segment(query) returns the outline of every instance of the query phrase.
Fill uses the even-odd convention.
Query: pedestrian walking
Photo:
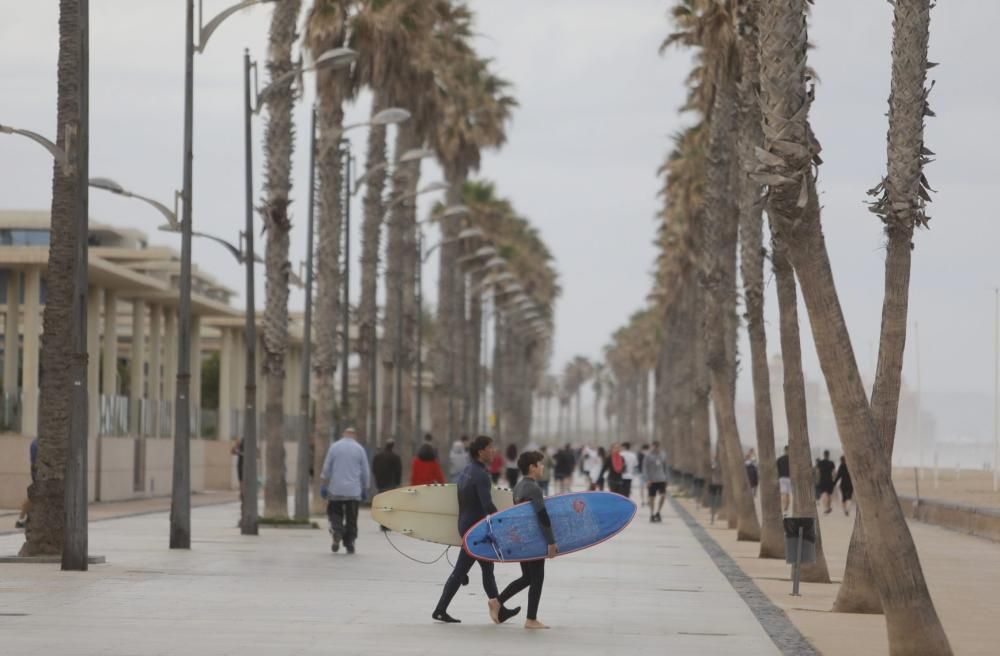
[[[505,458],[504,462],[505,470],[505,477],[511,490],[516,486],[520,473],[517,464],[518,451],[516,446],[512,443],[507,446],[505,453]]]
[[[469,461],[468,448],[469,438],[463,434],[459,440],[455,441],[451,447],[449,454],[449,474],[451,482],[456,482],[459,475],[465,468]]]
[[[555,465],[554,478],[556,483],[558,493],[566,493],[570,492],[574,467],[575,467],[575,458],[571,444],[567,443],[564,448],[558,451],[554,457]]]
[[[488,470],[493,484],[497,485],[504,469],[504,458],[497,450],[488,466]]]
[[[432,484],[444,484],[446,480],[437,457],[436,451],[431,444],[425,442],[419,449],[411,464],[410,485],[412,486]]]
[[[759,480],[757,462],[755,451],[752,447],[747,453],[744,463],[748,480],[751,488],[752,496],[756,498]]]
[[[823,452],[823,458],[817,462],[817,485],[820,495],[820,501],[823,507],[824,514],[829,514],[832,510],[832,496],[834,488],[834,475],[836,470],[836,466],[830,459],[828,450]]]
[[[459,509],[458,526],[459,534],[463,535],[475,524],[489,514],[498,512],[492,501],[492,485],[485,466],[492,460],[495,451],[492,438],[481,435],[472,441],[469,451],[469,462],[458,477],[458,499]],[[463,549],[459,551],[457,562],[445,584],[437,604],[432,614],[432,619],[446,623],[457,623],[461,621],[447,614],[448,606],[461,585],[468,580],[468,574],[474,564],[478,563],[482,572],[483,587],[488,599],[489,614],[494,623],[501,623],[517,614],[521,608],[507,609],[500,601],[492,562],[475,559]]]
[[[29,446],[29,464],[31,484],[35,484],[37,477],[37,465],[38,443],[38,438],[34,437]],[[26,529],[29,518],[31,505],[30,496],[26,496],[21,505],[19,516],[15,522],[15,528],[20,529]]]
[[[789,513],[791,494],[791,488],[788,448],[786,444],[783,454],[776,460],[780,496],[781,500],[782,513],[785,514]]]
[[[377,453],[373,459],[372,466],[372,472],[377,492],[379,493],[399,487],[402,481],[402,464],[400,456],[394,452],[395,441],[390,439],[385,444],[382,450]],[[380,526],[383,531],[389,530],[384,526]]]
[[[611,447],[608,455],[603,466],[601,475],[606,478],[607,486],[609,491],[615,493],[624,495],[623,475],[627,466],[624,458],[622,455],[622,446],[615,442]]]
[[[853,484],[846,462],[846,458],[842,455],[840,462],[834,481],[834,486],[839,482],[842,505],[845,516],[849,516],[849,506],[853,496]]]
[[[588,479],[591,491],[603,490],[605,486],[604,467],[608,454],[603,447],[598,447],[596,451],[592,451],[587,468],[588,474]]]
[[[327,513],[333,538],[331,550],[338,553],[342,541],[348,553],[353,555],[358,534],[357,523],[360,502],[366,498],[371,482],[367,454],[362,446],[356,441],[354,428],[346,428],[342,437],[331,445],[326,455],[321,473],[321,497],[327,500]]]
[[[625,467],[621,475],[621,494],[626,497],[630,497],[632,488],[633,480],[637,478],[638,462],[638,458],[636,454],[631,451],[631,446],[629,442],[624,442],[620,454],[625,463]]]
[[[643,473],[643,465],[645,457],[649,450],[649,444],[643,444],[640,448],[637,454],[637,466],[634,478],[640,490],[641,500],[641,506],[645,507],[647,500],[647,495],[646,482]]]
[[[651,448],[643,459],[643,475],[648,487],[648,499],[650,510],[650,522],[662,522],[661,514],[662,508],[665,501],[667,484],[667,468],[665,454],[661,450],[658,442],[654,442]]]
[[[522,477],[513,492],[513,503],[531,503],[539,524],[539,528],[547,543],[547,558],[554,558],[558,553],[558,548],[544,501],[542,489],[536,482],[545,474],[545,455],[538,451],[525,451],[519,456],[517,464]],[[520,562],[522,576],[508,585],[497,599],[504,605],[509,599],[527,587],[529,591],[528,596],[528,606],[524,628],[529,629],[545,629],[550,628],[537,620],[537,613],[540,602],[544,578],[545,559]]]
[[[548,496],[551,477],[551,472],[554,462],[552,457],[548,451],[548,447],[543,446],[539,450],[543,457],[541,470],[536,479],[537,484],[541,489],[544,496]]]

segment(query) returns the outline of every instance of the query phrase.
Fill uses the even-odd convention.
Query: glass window
[[[48,230],[38,229],[4,229],[0,231],[0,245],[7,246],[48,246],[50,242]]]

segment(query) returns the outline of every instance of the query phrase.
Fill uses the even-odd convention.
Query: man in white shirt
[[[630,443],[626,442],[622,445],[621,455],[625,464],[624,470],[622,474],[622,487],[621,494],[626,497],[630,497],[632,480],[640,475],[639,468],[639,461],[637,456],[630,448]]]

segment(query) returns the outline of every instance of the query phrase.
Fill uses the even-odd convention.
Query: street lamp
[[[39,144],[50,153],[60,166],[64,175],[69,176],[75,172],[75,168],[67,152],[47,138],[35,132],[29,130],[16,128],[0,124],[0,133],[5,134],[14,134],[23,136]],[[68,133],[67,134],[66,144],[71,144]]]
[[[191,269],[193,177],[193,100],[194,54],[204,52],[210,38],[224,20],[242,9],[271,0],[243,0],[223,10],[204,24],[202,1],[198,1],[198,22],[196,46],[195,13],[194,0],[186,0],[183,159],[181,235],[181,257],[179,291],[178,333],[175,423],[169,545],[171,549],[191,549],[190,453],[190,412],[191,288]],[[256,454],[254,444],[243,464],[256,467]],[[247,235],[248,251],[252,252],[252,230]],[[248,266],[252,267],[253,258],[247,258]],[[255,469],[251,479],[256,483]]]
[[[351,187],[351,165],[353,159],[350,140],[341,137],[347,132],[356,128],[396,124],[409,120],[411,114],[408,110],[397,107],[390,107],[377,112],[370,120],[347,125],[340,130],[338,144],[346,144],[346,151],[340,155],[345,159],[345,184],[343,234],[344,234],[343,272],[342,341],[341,392],[341,422],[347,417],[349,404],[350,306],[350,261],[351,199],[353,195]],[[412,161],[423,154],[419,153],[415,155],[410,155]],[[339,426],[341,430],[347,426]]]
[[[181,195],[179,191],[174,191],[174,206],[173,210],[156,200],[127,190],[114,180],[106,177],[97,177],[89,179],[89,186],[107,191],[116,195],[128,198],[133,198],[144,202],[152,206],[166,218],[171,232],[180,232],[181,228],[177,218],[178,210],[178,205]]]

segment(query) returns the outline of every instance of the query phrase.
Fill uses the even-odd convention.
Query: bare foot
[[[527,619],[523,628],[528,629],[549,629],[550,627],[536,620]]]
[[[499,624],[499,612],[501,605],[498,599],[490,599],[488,602],[489,614],[492,620],[495,624]]]

